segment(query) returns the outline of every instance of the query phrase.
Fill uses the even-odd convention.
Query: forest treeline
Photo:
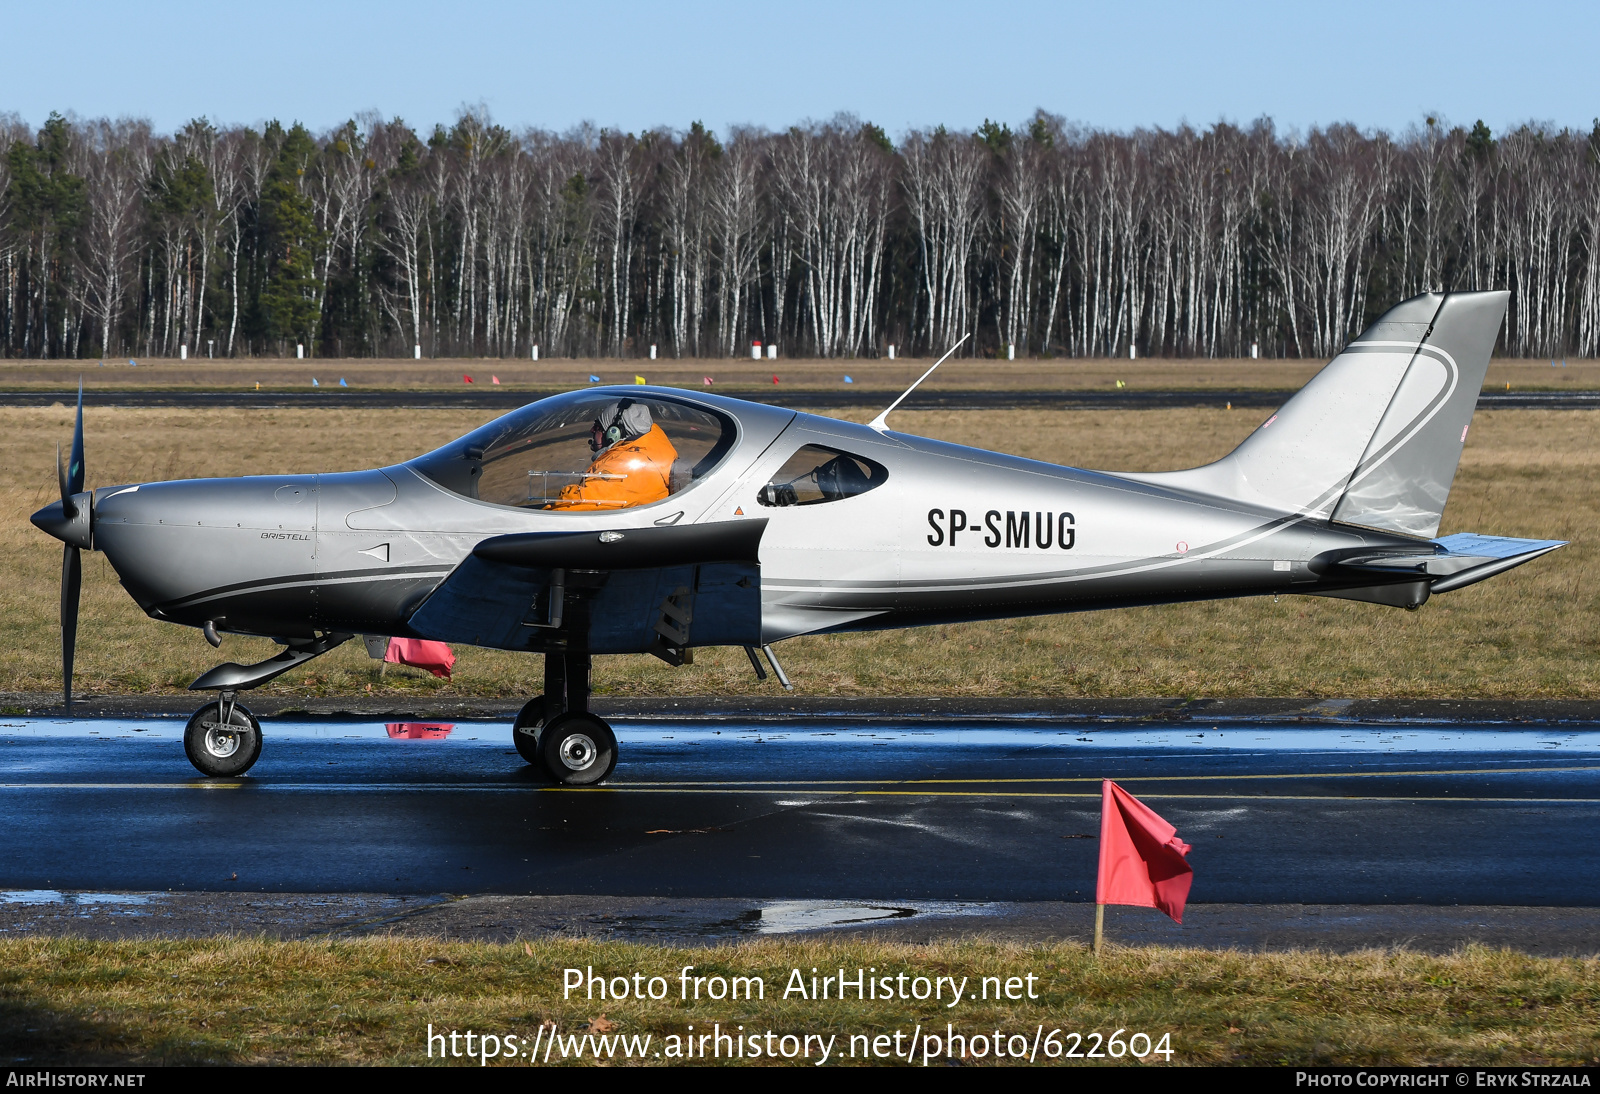
[[[779,131],[647,131],[512,132],[472,109],[427,133],[371,115],[318,135],[297,124],[219,129],[201,118],[168,136],[139,121],[52,117],[38,130],[0,116],[0,332],[7,357],[292,355],[298,343],[309,355],[456,356],[541,356],[744,355],[755,339],[795,356],[843,357],[938,352],[971,330],[970,354],[1238,356],[1328,356],[1393,302],[1431,288],[1512,290],[1501,351],[1518,356],[1596,356],[1600,343],[1600,135],[1529,124],[1502,134],[1427,120],[1400,136],[1339,125],[1283,136],[1268,122],[1121,133],[1079,128],[1042,112],[1017,130],[988,122],[977,132],[910,131],[896,144],[879,128],[847,116]]]

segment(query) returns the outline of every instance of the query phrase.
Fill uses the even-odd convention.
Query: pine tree
[[[307,171],[319,150],[305,127],[298,123],[285,133],[276,121],[268,127],[267,137],[280,145],[262,191],[261,216],[267,264],[266,283],[261,295],[261,308],[267,320],[269,335],[315,347],[317,332],[313,330],[320,286],[313,261],[322,236],[315,222],[313,203],[304,190]]]
[[[30,311],[22,317],[22,350],[46,356],[72,355],[76,349],[54,318],[65,313],[73,270],[69,262],[85,203],[85,179],[68,171],[68,161],[72,132],[70,124],[58,113],[51,114],[33,146],[17,140],[7,151],[8,183],[5,203],[11,206],[10,225],[22,242],[23,261],[18,272]]]

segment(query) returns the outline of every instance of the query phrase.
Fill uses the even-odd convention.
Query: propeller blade
[[[71,711],[73,669],[82,577],[81,550],[69,544],[63,547],[63,556],[60,608],[60,620],[62,635],[63,667],[63,693],[64,705]]]
[[[83,490],[85,479],[83,405],[83,383],[80,376],[75,428],[67,471],[66,488],[74,495]]]
[[[61,447],[58,443],[57,461],[58,481],[63,509],[63,514],[68,521],[76,518],[78,510],[72,500],[73,491],[69,490],[68,474],[62,460]]]

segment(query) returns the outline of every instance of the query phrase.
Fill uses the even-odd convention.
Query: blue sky
[[[1530,119],[1587,129],[1600,112],[1600,5],[1572,3],[1257,3],[1253,2],[1070,4],[1017,0],[889,2],[822,0],[773,4],[686,0],[675,3],[586,2],[278,0],[267,4],[5,0],[0,16],[9,44],[0,74],[0,109],[38,125],[50,111],[147,118],[165,132],[202,113],[217,122],[257,124],[274,116],[324,129],[367,109],[420,126],[450,120],[464,104],[484,104],[502,124],[563,130],[582,121],[630,130],[702,120],[717,131],[742,122],[774,129],[847,110],[896,134],[937,123],[970,130],[987,117],[1016,124],[1040,107],[1089,126],[1116,129],[1273,117],[1282,131],[1342,120],[1398,132],[1433,111],[1458,124],[1482,118],[1495,130]]]

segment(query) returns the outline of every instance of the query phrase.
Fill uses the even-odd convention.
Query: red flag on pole
[[[438,677],[451,679],[451,669],[456,659],[448,644],[442,642],[401,638],[397,637],[390,640],[384,658],[384,662],[404,664],[425,669]]]
[[[1139,906],[1159,909],[1181,924],[1184,906],[1192,883],[1192,870],[1184,857],[1192,848],[1178,838],[1174,827],[1111,780],[1104,780],[1096,903]]]

